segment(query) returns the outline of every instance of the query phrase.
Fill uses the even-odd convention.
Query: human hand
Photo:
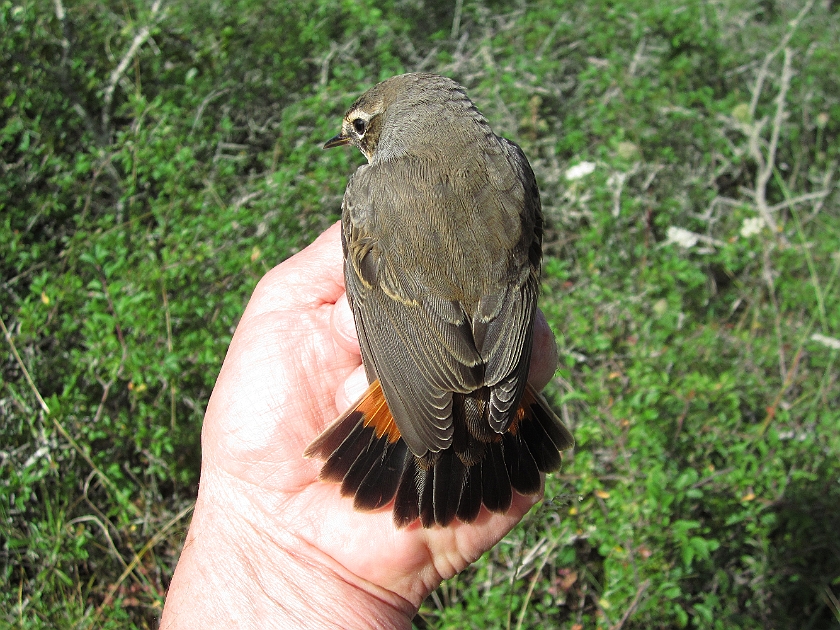
[[[199,494],[191,526],[169,593],[161,627],[228,627],[232,624],[257,627],[407,627],[423,599],[444,579],[458,573],[498,542],[541,497],[515,494],[507,514],[492,514],[484,508],[474,524],[455,522],[450,527],[425,529],[416,523],[400,530],[394,526],[390,508],[371,513],[355,512],[352,500],[340,497],[338,485],[317,481],[321,462],[302,458],[305,447],[367,388],[353,319],[344,292],[339,224],[335,224],[307,248],[269,272],[258,285],[239,323],[207,409],[202,436],[202,468]],[[557,360],[555,341],[542,315],[538,314],[534,337],[535,345],[529,381],[539,390],[551,379]]]

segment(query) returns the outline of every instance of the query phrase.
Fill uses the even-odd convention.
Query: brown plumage
[[[561,451],[573,446],[573,438],[542,397],[527,384],[540,273],[542,218],[538,188],[528,161],[517,145],[495,134],[459,85],[444,77],[423,73],[397,76],[375,86],[358,99],[345,115],[341,133],[324,146],[356,145],[369,160],[349,180],[342,207],[346,291],[355,319],[369,385],[366,394],[307,448],[305,455],[326,459],[320,478],[341,483],[341,494],[353,497],[357,509],[378,509],[394,500],[394,521],[401,527],[419,518],[424,527],[475,520],[483,503],[490,511],[503,512],[510,508],[512,488],[526,495],[540,491],[540,473],[558,469]]]

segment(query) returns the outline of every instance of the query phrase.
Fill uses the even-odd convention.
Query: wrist
[[[409,602],[391,592],[360,579],[317,549],[311,547],[279,524],[282,519],[270,519],[248,502],[246,493],[231,491],[237,484],[221,485],[229,490],[222,496],[214,496],[212,482],[204,482],[204,476],[189,532],[168,594],[161,627],[166,629],[185,628],[291,628],[410,628],[415,609]]]

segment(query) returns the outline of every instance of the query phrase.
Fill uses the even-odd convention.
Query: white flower
[[[760,233],[765,226],[764,218],[759,217],[758,217],[744,219],[744,220],[740,229],[740,235],[745,238],[749,238],[749,237]]]
[[[693,247],[700,239],[700,235],[685,229],[673,226],[668,228],[667,235],[667,242],[675,244],[687,249]]]
[[[580,179],[590,174],[595,170],[596,166],[595,162],[587,162],[585,161],[568,168],[565,173],[565,179],[570,181]]]

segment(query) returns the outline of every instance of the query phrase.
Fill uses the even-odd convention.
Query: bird
[[[393,521],[399,529],[419,520],[424,528],[474,522],[483,507],[500,514],[510,509],[513,490],[525,495],[540,493],[543,473],[559,470],[562,451],[574,446],[574,438],[540,393],[527,383],[540,278],[543,224],[539,190],[528,160],[517,144],[495,134],[461,85],[449,78],[429,73],[409,73],[389,78],[369,89],[352,104],[343,118],[341,132],[323,145],[325,149],[348,145],[356,146],[368,161],[350,176],[341,206],[342,240],[346,293],[354,318],[369,387],[359,399],[306,448],[304,456],[324,460],[318,479],[341,484],[340,491],[360,511],[378,510],[393,502]]]

